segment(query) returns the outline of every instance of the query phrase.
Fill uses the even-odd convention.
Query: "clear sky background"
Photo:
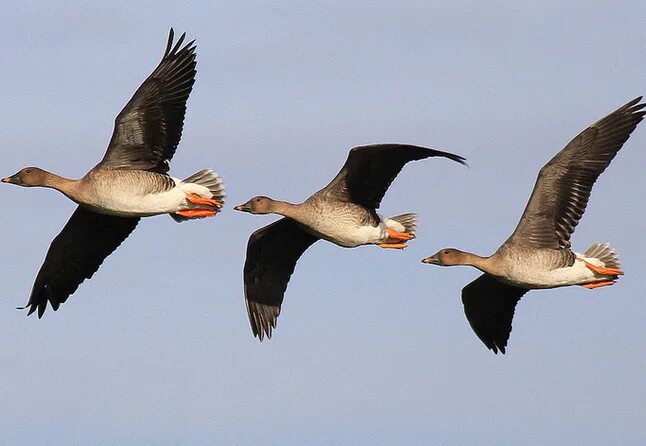
[[[103,157],[116,115],[161,58],[170,26],[198,41],[198,73],[171,173],[181,178],[210,166],[224,177],[229,199],[218,217],[179,225],[166,216],[145,219],[131,236],[59,310],[39,320],[14,309],[25,302],[49,244],[76,206],[55,191],[0,186],[2,259],[0,271],[0,445],[190,445],[525,444],[643,445],[646,441],[646,290],[645,282],[646,124],[641,124],[597,184],[572,244],[580,252],[596,241],[610,241],[619,253],[626,275],[614,286],[590,291],[580,287],[530,292],[518,305],[507,356],[493,355],[473,334],[463,314],[459,290],[479,273],[469,268],[440,269],[419,262],[445,245],[490,255],[514,229],[541,166],[582,129],[634,97],[646,93],[646,2],[452,2],[431,2],[115,2],[4,2],[0,30],[2,50],[1,88],[0,176],[12,174],[25,165],[37,165],[66,176],[79,177]],[[381,202],[383,215],[415,210],[421,219],[417,237],[404,252],[367,247],[349,250],[320,241],[302,256],[291,281],[274,338],[261,343],[252,337],[243,300],[242,269],[248,234],[276,218],[235,213],[231,208],[258,193],[298,202],[334,177],[352,146],[382,142],[402,142],[430,146],[467,156],[470,169],[439,158],[408,164]]]

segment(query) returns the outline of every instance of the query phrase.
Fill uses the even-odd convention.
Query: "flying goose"
[[[485,273],[462,289],[462,299],[466,316],[473,330],[483,343],[495,353],[504,352],[510,335],[515,306],[528,290],[578,285],[591,289],[611,285],[622,275],[618,256],[608,244],[595,243],[582,254],[571,250],[570,238],[584,212],[594,183],[618,152],[646,113],[643,109],[646,105],[638,97],[587,128],[578,135],[540,170],[533,192],[517,227],[509,239],[489,258],[451,248],[442,249],[432,256],[425,258],[422,262],[441,266],[470,265]]]
[[[187,101],[195,80],[196,60],[194,40],[183,46],[184,33],[173,46],[174,33],[172,28],[162,60],[152,73],[143,83],[116,118],[113,134],[103,159],[83,177],[77,180],[68,179],[35,167],[27,167],[12,176],[3,178],[2,182],[28,187],[38,186],[56,189],[79,205],[68,222],[51,244],[36,279],[27,306],[29,315],[37,310],[39,318],[43,316],[48,301],[55,312],[85,279],[91,278],[106,257],[112,253],[135,228],[141,217],[163,214],[168,214],[177,221],[214,216],[223,204],[224,187],[220,178],[210,169],[204,169],[182,181],[168,174],[170,161],[175,152],[181,137]]]
[[[264,336],[270,338],[278,317],[286,288],[297,261],[306,249],[319,239],[324,239],[342,247],[348,248],[372,244],[388,249],[404,249],[407,242],[415,237],[416,214],[408,213],[386,218],[378,215],[376,211],[387,189],[406,163],[430,157],[444,157],[465,165],[464,157],[449,153],[413,145],[395,144],[379,144],[356,147],[350,150],[347,160],[335,178],[325,187],[298,205],[261,196],[255,197],[233,209],[254,214],[279,214],[283,218],[254,232],[249,238],[244,269],[244,284],[246,304],[253,334],[262,341]]]

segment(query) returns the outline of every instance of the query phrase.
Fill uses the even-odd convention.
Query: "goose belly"
[[[587,267],[584,262],[577,260],[571,266],[563,267],[551,270],[542,270],[539,268],[522,268],[512,269],[505,282],[518,286],[532,289],[551,288],[573,285],[578,285],[588,283],[592,281],[599,280],[599,276]]]
[[[97,212],[112,215],[126,217],[140,217],[156,215],[174,212],[186,207],[186,193],[177,186],[172,189],[167,191],[155,193],[138,193],[138,191],[127,190],[113,191],[109,194],[100,195],[101,198],[88,206]]]
[[[379,243],[387,237],[386,227],[382,222],[378,226],[362,225],[354,221],[342,219],[323,219],[309,224],[307,230],[317,236],[321,238],[343,247],[355,247],[363,245]]]

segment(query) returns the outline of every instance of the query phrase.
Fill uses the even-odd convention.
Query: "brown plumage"
[[[114,130],[106,154],[99,164],[100,168],[113,169],[144,170],[166,174],[169,170],[169,162],[172,158],[181,138],[186,108],[186,103],[194,85],[196,72],[196,60],[194,40],[182,47],[185,37],[185,33],[181,35],[177,42],[173,45],[174,32],[171,27],[165,52],[158,66],[136,91],[131,99],[115,119]]]
[[[136,200],[169,192],[177,186],[176,181],[168,175],[169,163],[175,152],[181,137],[187,101],[195,81],[196,61],[194,40],[184,46],[185,33],[173,45],[174,33],[171,28],[163,58],[150,76],[145,80],[115,119],[114,131],[103,159],[80,180],[67,179],[35,167],[26,168],[2,181],[23,186],[38,186],[56,189],[80,204],[60,233],[52,242],[36,278],[27,306],[29,315],[36,311],[41,318],[49,302],[55,311],[60,307],[85,279],[91,278],[106,257],[111,254],[134,229],[139,221],[139,216],[123,216],[128,210],[114,210],[107,205],[129,198]],[[206,183],[215,184],[217,177],[212,174]],[[216,193],[221,193],[222,186],[219,182]],[[142,217],[146,212],[137,211]]]
[[[583,214],[590,196],[593,185],[619,151],[646,112],[642,110],[646,104],[640,104],[641,98],[639,96],[584,130],[571,141],[540,170],[534,189],[518,225],[508,242],[524,246],[539,248],[561,249],[570,248],[570,237]]]
[[[407,162],[432,157],[444,157],[463,164],[465,159],[454,154],[417,146],[398,144],[379,144],[353,148],[340,171],[328,185],[311,196],[301,204],[291,204],[261,196],[255,197],[234,209],[257,214],[275,213],[286,217],[254,232],[249,239],[244,269],[245,298],[253,334],[261,340],[266,336],[271,337],[280,310],[287,285],[298,260],[307,248],[321,238],[344,247],[353,247],[365,244],[378,244],[378,239],[370,239],[372,229],[378,234],[384,223],[376,211],[388,187]],[[414,237],[415,227],[415,214],[404,214],[388,219],[395,221]]]
[[[616,155],[646,113],[639,96],[585,129],[541,169],[528,203],[517,227],[508,240],[489,258],[449,248],[443,249],[422,261],[443,266],[464,265],[474,266],[485,273],[462,289],[462,298],[466,316],[475,333],[490,350],[504,353],[510,335],[515,307],[520,298],[530,289],[577,285],[594,287],[612,284],[621,273],[618,258],[608,245],[594,244],[581,258],[598,261],[603,265],[583,265],[579,256],[570,249],[570,237],[584,212],[594,183]]]

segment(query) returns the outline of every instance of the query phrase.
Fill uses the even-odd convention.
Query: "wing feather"
[[[466,317],[471,327],[480,340],[491,350],[495,353],[499,351],[504,354],[512,328],[512,322],[516,306],[521,297],[529,290],[527,289],[504,284],[487,274],[483,274],[462,289],[462,300]]]
[[[147,170],[159,173],[167,173],[169,169],[169,162],[172,158],[180,141],[186,109],[186,104],[195,81],[196,67],[196,58],[194,40],[181,47],[186,35],[184,33],[173,46],[174,33],[171,28],[165,52],[160,63],[138,89],[130,100],[116,118],[114,130],[106,154],[98,166],[103,168],[116,169]]]
[[[110,255],[128,236],[136,228],[140,218],[125,218],[100,214],[91,211],[79,206],[61,231],[53,240],[35,280],[27,306],[29,315],[37,310],[39,319],[44,315],[48,301],[55,311],[60,307],[85,279],[90,279],[100,266],[106,257]]]
[[[284,293],[297,262],[306,249],[319,239],[306,232],[294,220],[283,218],[254,232],[249,238],[244,269],[244,282],[245,298],[251,327],[254,335],[262,341],[264,336],[270,338],[282,305]]]
[[[570,247],[570,237],[585,211],[594,183],[616,155],[646,113],[643,109],[645,105],[639,96],[592,125],[577,136],[540,170],[534,189],[518,225],[508,242],[530,247],[541,248],[563,249]]]
[[[328,194],[342,201],[354,203],[370,209],[377,209],[387,189],[406,163],[430,157],[444,157],[465,165],[465,158],[446,152],[418,146],[401,144],[378,144],[357,147],[350,150],[347,160],[337,175],[321,192]]]

